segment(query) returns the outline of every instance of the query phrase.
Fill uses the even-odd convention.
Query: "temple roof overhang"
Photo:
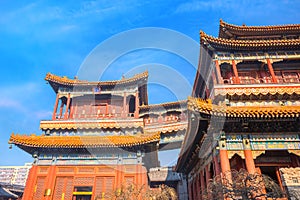
[[[221,38],[225,38],[230,39],[228,38],[238,37],[242,38],[243,36],[246,37],[265,36],[269,36],[269,37],[277,35],[279,36],[286,35],[299,35],[300,31],[300,24],[277,25],[269,26],[250,26],[242,25],[242,26],[230,24],[226,22],[224,22],[221,18],[219,28],[219,37]]]
[[[218,85],[214,86],[214,92],[215,96],[222,95],[220,96],[231,95],[229,96],[238,95],[275,95],[277,94],[282,95],[286,94],[291,95],[295,94],[300,95],[300,85],[298,84],[267,84],[269,85],[263,84],[256,84],[252,85]]]
[[[57,92],[59,86],[65,86],[69,87],[82,86],[119,86],[123,85],[136,84],[140,81],[144,83],[146,83],[148,79],[148,70],[144,72],[139,74],[137,74],[130,78],[122,78],[121,80],[107,81],[94,81],[78,80],[77,78],[71,79],[65,76],[61,77],[50,73],[47,73],[45,80],[48,81],[55,91]]]
[[[80,148],[78,149],[84,148],[88,148],[111,147],[125,147],[138,146],[154,142],[158,142],[160,139],[160,132],[154,133],[147,133],[143,134],[139,133],[134,135],[124,135],[102,136],[51,136],[39,135],[41,136],[33,135],[26,135],[12,134],[9,140],[9,144],[14,144],[20,147],[38,148]]]
[[[300,117],[300,105],[295,105],[287,106],[289,105],[280,106],[282,105],[262,106],[236,106],[216,105],[211,103],[211,100],[205,100],[198,98],[189,97],[188,102],[188,109],[192,111],[198,112],[204,114],[227,117],[234,117],[234,118],[238,117],[243,118],[247,117],[256,118],[271,118],[294,117]]]
[[[114,129],[127,128],[141,128],[144,126],[143,119],[139,119],[121,120],[78,120],[74,119],[76,120],[55,121],[50,120],[40,122],[40,129],[45,130],[51,130],[68,129],[68,130],[75,129],[73,130],[82,129],[111,129],[116,128]]]
[[[208,48],[214,51],[266,51],[287,50],[298,50],[300,47],[300,38],[294,39],[282,39],[260,40],[238,40],[232,39],[218,38],[211,36],[210,36],[205,33],[201,31],[200,34],[200,43]]]

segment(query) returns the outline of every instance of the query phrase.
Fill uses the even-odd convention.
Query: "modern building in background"
[[[115,190],[131,183],[139,187],[149,185],[147,173],[151,167],[159,167],[158,151],[180,148],[187,124],[186,109],[186,101],[172,102],[152,105],[148,104],[147,84],[148,78],[148,71],[129,78],[123,78],[117,81],[101,81],[93,82],[57,76],[49,73],[45,78],[56,94],[53,115],[51,120],[44,120],[40,122],[40,129],[44,132],[39,135],[28,135],[12,134],[8,143],[16,145],[33,156],[34,160],[25,188],[23,199],[71,199],[75,200],[102,199],[110,195],[115,194]]]
[[[12,185],[25,186],[26,182],[30,169],[32,166],[32,164],[31,163],[27,163],[23,166],[0,166],[0,184],[5,185]]]
[[[299,193],[300,141],[299,135],[300,129],[300,25],[256,26],[239,26],[229,24],[221,20],[219,27],[219,37],[212,37],[203,32],[200,33],[200,56],[198,72],[195,79],[193,94],[188,100],[188,128],[177,165],[176,170],[187,175],[189,199],[199,200],[204,198],[205,191],[212,178],[230,171],[244,169],[250,174],[258,173],[267,175],[277,182],[282,189],[289,193],[289,184],[296,185]]]

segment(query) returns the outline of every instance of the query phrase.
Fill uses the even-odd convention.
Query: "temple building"
[[[40,128],[43,132],[39,135],[31,134],[27,135],[15,134],[10,135],[9,143],[17,146],[33,156],[34,160],[26,184],[23,199],[33,199],[37,200],[50,199],[66,199],[78,200],[103,199],[112,194],[122,186],[131,183],[141,187],[149,185],[147,173],[151,167],[159,167],[158,151],[180,148],[187,127],[187,102],[183,101],[149,105],[147,91],[148,71],[131,77],[115,81],[87,81],[62,77],[48,73],[45,79],[53,89],[56,95],[52,119],[40,121]]]
[[[224,175],[227,171],[245,169],[250,174],[258,173],[268,175],[289,195],[290,184],[298,186],[299,191],[300,176],[299,172],[300,162],[300,140],[299,136],[300,128],[300,25],[256,26],[241,26],[229,24],[220,20],[218,37],[210,36],[200,31],[200,59],[192,94],[187,103],[188,111],[188,127],[177,164],[176,171],[187,175],[189,200],[204,199],[205,190],[211,179],[219,175]],[[286,174],[294,174],[293,177],[287,178]]]

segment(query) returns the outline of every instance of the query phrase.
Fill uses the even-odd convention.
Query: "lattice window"
[[[59,173],[74,173],[74,168],[70,167],[59,167],[58,170]]]
[[[106,191],[105,190],[104,185],[105,185],[104,181],[105,181],[104,177],[96,177],[95,191],[95,195],[101,196],[102,192]]]
[[[106,181],[105,182],[106,185],[105,186],[106,192],[110,192],[113,191],[115,182],[115,177],[105,177]]]
[[[126,172],[136,172],[136,167],[134,166],[126,166],[125,169]]]
[[[106,167],[99,167],[98,170],[99,173],[113,173],[114,172],[114,168]]]
[[[94,183],[94,177],[76,177],[74,181],[74,185],[93,185]]]
[[[94,169],[96,168],[93,167],[80,167],[82,168],[78,168],[78,172],[81,173],[94,173]]]
[[[71,199],[73,195],[73,178],[71,177],[67,177],[69,178],[66,178],[65,197],[66,200],[69,199]]]
[[[73,191],[73,177],[57,177],[53,196],[53,200],[59,200],[66,199],[64,200],[72,199]]]
[[[38,177],[37,179],[35,192],[33,198],[33,200],[41,200],[43,198],[44,192],[45,177]]]
[[[64,188],[64,183],[65,177],[57,177],[56,180],[54,192],[53,197],[54,200],[62,199],[62,195]]]
[[[48,167],[40,167],[39,170],[40,173],[47,173],[48,171]]]
[[[115,177],[111,176],[107,176],[105,177],[97,177],[96,180],[95,192],[96,196],[101,196],[103,192],[105,193],[109,193],[113,191],[115,188]]]
[[[124,179],[125,185],[133,184],[134,182],[134,176],[125,176]]]

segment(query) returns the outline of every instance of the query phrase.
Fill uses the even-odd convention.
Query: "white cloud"
[[[234,6],[235,3],[230,0],[225,0],[227,1],[221,0],[217,0],[205,1],[201,0],[199,1],[195,1],[183,3],[179,5],[175,11],[175,13],[181,13],[195,11],[205,10],[212,9],[216,9],[221,8],[226,9],[226,8]]]
[[[35,118],[40,120],[43,119],[50,119],[51,115],[52,117],[52,112],[50,111],[44,110],[41,110],[34,112],[33,116],[37,117]]]
[[[20,102],[17,101],[12,99],[7,98],[3,98],[1,99],[0,100],[0,109],[1,107],[4,108],[8,108],[19,109],[23,110],[24,109],[22,105],[21,106]]]
[[[2,97],[0,100],[0,108],[7,108],[16,109],[22,112],[26,112],[27,108],[26,109],[25,101],[29,98],[31,98],[33,94],[39,91],[39,88],[37,84],[33,83],[26,83],[28,84],[18,85],[10,85],[3,87],[5,86],[0,87],[0,92],[1,90]]]

